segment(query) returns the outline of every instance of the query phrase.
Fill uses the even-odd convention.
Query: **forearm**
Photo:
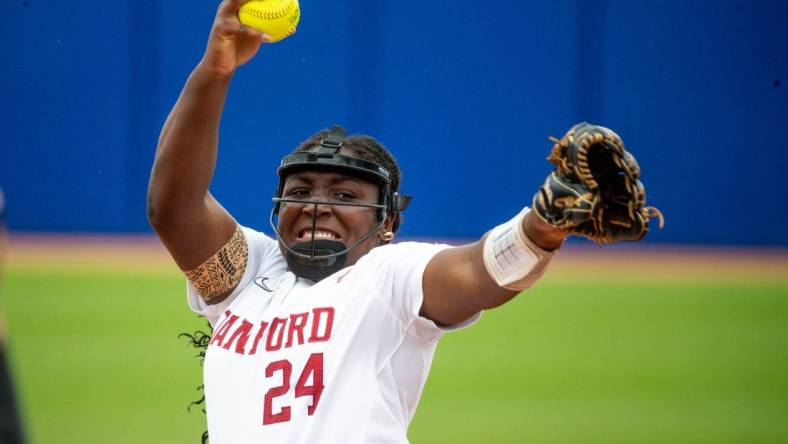
[[[420,314],[442,325],[454,325],[467,319],[476,313],[502,305],[514,298],[519,292],[499,286],[492,277],[485,266],[483,254],[484,242],[491,233],[487,233],[479,241],[463,246],[443,250],[432,259],[425,270],[423,285],[424,297]]]
[[[491,264],[485,264],[485,245],[492,232],[488,233],[477,242],[467,246],[467,261],[469,269],[465,272],[470,276],[474,276],[471,282],[476,285],[468,291],[477,311],[497,307],[507,302],[524,289],[531,287],[544,273],[554,253],[562,244],[566,234],[541,220],[535,212],[528,210],[522,218],[521,229],[526,238],[524,249],[531,255],[535,256],[535,261],[530,263],[528,272],[511,284],[501,285],[491,272]],[[513,253],[513,257],[498,259],[504,263],[511,261],[516,261],[514,254],[522,258],[524,253]],[[509,244],[509,248],[517,249],[521,247]],[[493,256],[486,259],[493,262]]]
[[[153,225],[176,222],[180,219],[189,219],[204,206],[216,163],[217,153],[219,124],[231,77],[212,72],[200,64],[194,70],[187,81],[181,94],[162,128],[149,185],[148,194],[149,217]]]
[[[444,250],[434,257],[425,271],[423,286],[424,296],[421,314],[446,326],[457,323],[482,310],[498,307],[509,301],[524,289],[534,284],[544,273],[556,249],[560,246],[566,235],[543,221],[531,210],[490,231],[478,241],[465,246]]]

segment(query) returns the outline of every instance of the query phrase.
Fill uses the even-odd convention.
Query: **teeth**
[[[316,230],[314,233],[314,237],[316,240],[321,239],[329,239],[331,240],[339,238],[337,235],[331,232],[325,231]],[[311,239],[311,230],[303,230],[300,235],[301,238],[307,238]]]

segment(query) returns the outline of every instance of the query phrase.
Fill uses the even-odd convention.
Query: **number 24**
[[[277,413],[273,413],[273,399],[286,394],[290,389],[290,379],[292,371],[292,364],[287,360],[280,360],[269,363],[265,370],[265,377],[270,378],[278,371],[282,371],[282,385],[270,388],[265,395],[264,402],[263,425],[268,425],[276,423],[289,421],[291,417],[291,406],[285,406]],[[319,402],[324,387],[323,382],[323,353],[312,353],[308,359],[296,384],[295,391],[296,398],[304,396],[312,396],[312,402],[307,411],[308,415],[313,415]],[[311,374],[312,385],[306,384]]]

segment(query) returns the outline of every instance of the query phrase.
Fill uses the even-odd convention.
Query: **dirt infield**
[[[168,255],[165,249],[155,237],[148,235],[127,235],[111,236],[89,235],[21,235],[13,234],[9,236],[7,244],[6,265],[10,270],[49,267],[55,270],[67,268],[89,271],[111,271],[134,270],[156,273],[178,273],[178,269]]]
[[[701,276],[716,279],[788,279],[788,251],[776,249],[764,249],[715,247],[649,246],[619,248],[615,247],[569,246],[566,253],[558,256],[554,265],[554,272],[571,274],[585,272],[593,274],[603,274],[615,269],[624,279],[629,278],[635,279],[645,276],[653,278],[686,279]]]
[[[699,247],[640,245],[626,245],[601,248],[587,243],[570,243],[559,253],[548,275],[574,276],[601,275],[616,269],[620,275],[634,279],[642,277],[681,279],[695,277],[701,274],[716,279],[742,279],[751,278],[788,279],[788,250],[723,247]],[[136,270],[154,273],[178,273],[178,270],[156,238],[148,235],[99,236],[95,235],[16,235],[9,236],[6,266],[12,270],[47,267],[55,270],[65,268],[98,271],[123,271]]]

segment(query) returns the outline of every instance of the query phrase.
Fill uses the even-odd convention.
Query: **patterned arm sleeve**
[[[240,278],[234,290],[222,301],[216,304],[208,304],[191,281],[187,281],[187,300],[192,311],[207,318],[212,325],[219,319],[221,315],[235,299],[253,280],[259,269],[266,266],[266,262],[270,262],[270,258],[278,255],[278,247],[277,242],[264,234],[247,227],[240,227],[243,239],[245,239],[247,254],[244,268],[235,267],[240,271]],[[236,260],[232,263],[240,264],[240,260]],[[224,285],[218,283],[214,286]],[[226,273],[222,271],[217,273]]]

